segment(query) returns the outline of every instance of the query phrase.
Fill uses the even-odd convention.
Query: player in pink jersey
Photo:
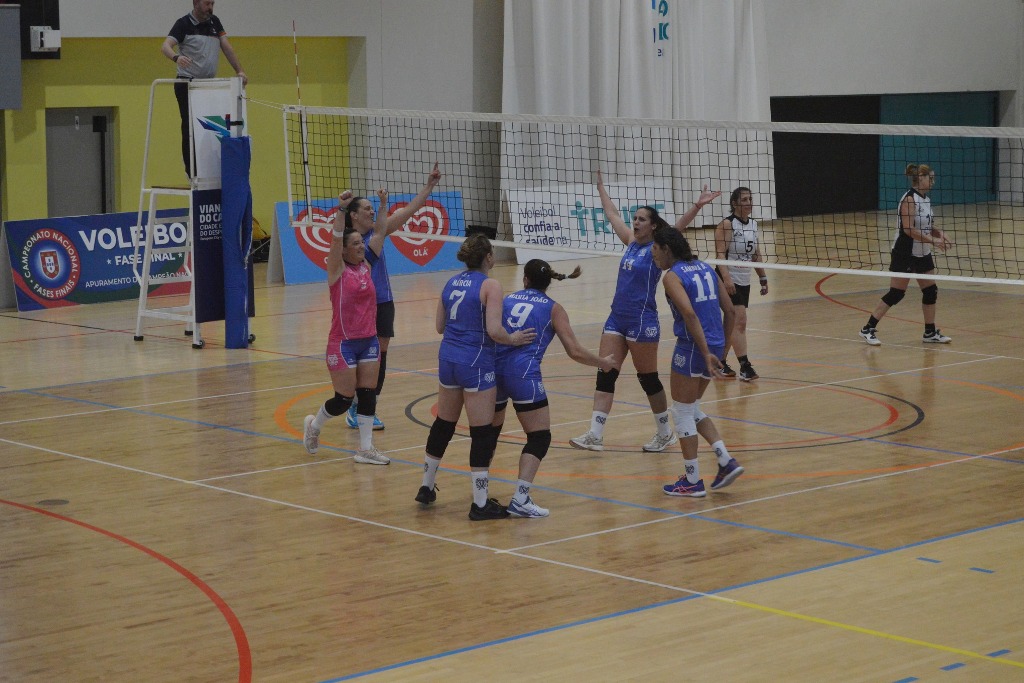
[[[379,368],[380,352],[376,326],[376,293],[369,264],[365,259],[366,248],[361,235],[352,228],[342,229],[343,213],[339,212],[334,219],[332,245],[326,260],[330,297],[332,305],[332,319],[327,348],[326,359],[335,395],[323,404],[316,415],[306,415],[304,422],[304,446],[311,455],[318,451],[320,431],[327,420],[343,415],[358,395],[358,424],[360,435],[360,447],[353,458],[357,463],[387,465],[391,460],[372,445],[373,420],[376,409],[376,387]],[[387,216],[388,192],[382,188],[378,193],[381,209],[378,213],[378,221]],[[341,195],[340,200],[346,200],[346,193]]]

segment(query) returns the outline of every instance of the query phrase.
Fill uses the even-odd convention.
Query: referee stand
[[[247,256],[251,245],[251,198],[248,181],[248,160],[249,140],[246,134],[246,107],[241,79],[156,79],[151,85],[139,203],[136,226],[144,226],[142,235],[133,232],[133,271],[140,290],[134,340],[143,341],[143,325],[146,318],[185,322],[185,334],[192,337],[192,347],[198,349],[204,346],[200,323],[231,318],[232,329],[226,328],[227,348],[242,348],[255,339],[248,332],[248,319],[253,313],[251,260],[237,257],[240,248]],[[158,186],[149,184],[148,173],[155,95],[157,86],[172,86],[180,82],[188,83],[190,156],[189,183],[183,186]],[[185,198],[189,207],[184,244],[155,247],[154,236],[161,199]],[[230,183],[235,217],[229,226],[224,220],[221,154],[223,143],[232,145],[231,158],[245,160],[232,162],[233,173],[245,176],[232,178]],[[188,287],[188,301],[186,305],[151,307],[150,287],[184,282]],[[182,257],[182,267],[174,274],[152,272],[154,256],[173,255]],[[230,232],[232,244],[225,251],[223,239]],[[236,283],[241,277],[243,284],[247,274],[249,283],[239,288]],[[227,316],[225,310],[237,312],[241,306],[241,314]]]

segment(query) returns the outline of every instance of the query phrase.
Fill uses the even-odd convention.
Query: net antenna
[[[293,17],[292,22],[293,44],[297,97],[298,105],[302,112],[299,123],[302,142],[300,146],[302,156],[301,163],[303,171],[305,191],[303,195],[306,206],[312,205],[312,198],[310,192],[310,173],[307,138],[308,130],[306,123],[305,112],[301,102],[301,86],[299,64],[299,54],[297,40],[297,26],[296,21]],[[294,206],[296,199],[293,195],[293,184],[289,182],[288,193],[289,206]],[[285,122],[285,140],[289,138],[288,121],[286,117]],[[286,172],[290,172],[291,164],[286,161]]]
[[[337,192],[348,188],[365,193],[384,186],[394,195],[418,192],[436,159],[444,177],[436,191],[459,192],[465,225],[497,227],[496,245],[516,248],[517,258],[600,256],[621,253],[625,248],[608,223],[594,183],[596,171],[601,169],[608,192],[626,223],[640,206],[653,205],[671,223],[688,211],[705,184],[723,193],[720,199],[702,209],[685,234],[702,259],[718,265],[713,227],[732,213],[728,195],[739,186],[751,188],[765,269],[889,277],[890,250],[898,230],[900,197],[911,188],[904,171],[908,163],[925,163],[939,176],[929,196],[937,225],[955,242],[950,250],[933,252],[938,273],[925,279],[1024,285],[1024,128],[660,120],[288,106],[283,108],[288,186],[291,222],[296,229],[320,229],[337,206]],[[844,142],[867,143],[879,151],[871,182],[877,181],[877,201],[855,210],[842,209],[844,169],[822,168],[807,183],[807,154],[796,160],[779,152],[796,135],[805,149],[829,149]],[[825,201],[812,215],[787,215],[779,210],[787,186]],[[418,234],[417,238],[459,241],[459,232]]]

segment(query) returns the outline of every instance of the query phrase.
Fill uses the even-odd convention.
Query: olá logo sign
[[[410,236],[416,233],[427,235],[447,236],[450,231],[450,219],[447,211],[443,205],[433,200],[428,200],[394,235],[393,244],[400,253],[411,261],[422,267],[434,259],[444,246],[445,242],[437,240]],[[409,202],[399,202],[390,207],[389,216],[409,203]]]

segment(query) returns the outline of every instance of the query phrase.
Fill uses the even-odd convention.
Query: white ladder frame
[[[156,79],[151,83],[139,202],[136,226],[141,226],[148,195],[148,213],[145,229],[145,241],[140,245],[139,233],[133,233],[134,252],[132,266],[136,282],[139,286],[139,299],[134,340],[143,341],[143,322],[145,318],[152,318],[185,322],[185,336],[192,336],[192,347],[198,349],[204,346],[199,323],[196,322],[194,256],[194,239],[193,190],[202,189],[202,179],[197,179],[194,139],[194,117],[192,113],[191,95],[188,97],[189,113],[189,155],[190,181],[187,187],[148,186],[147,177],[156,87],[163,84],[190,83],[189,79]],[[175,253],[184,255],[184,274],[162,277],[157,281],[161,284],[184,282],[189,284],[189,297],[187,305],[154,309],[148,307],[149,287],[153,281],[151,270],[153,254]],[[153,247],[158,196],[178,196],[188,198],[188,222],[184,247]],[[141,260],[139,256],[140,246],[143,251]]]

